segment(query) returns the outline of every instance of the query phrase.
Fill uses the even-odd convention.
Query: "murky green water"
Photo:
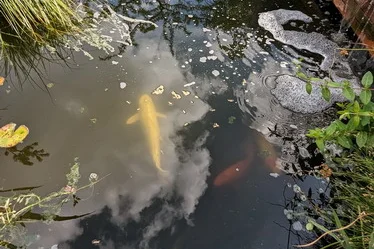
[[[31,226],[30,233],[41,236],[31,247],[50,248],[58,243],[58,248],[137,248],[142,247],[175,249],[282,248],[297,242],[297,237],[288,233],[289,224],[280,205],[284,204],[283,189],[292,179],[279,172],[272,159],[263,155],[264,150],[274,153],[279,149],[265,142],[260,132],[275,114],[266,115],[268,111],[281,110],[275,116],[285,117],[289,111],[281,109],[271,97],[264,83],[266,76],[282,72],[289,72],[296,54],[309,55],[273,41],[269,33],[257,26],[258,13],[279,8],[296,9],[319,19],[308,25],[296,23],[307,31],[327,32],[332,26],[319,20],[330,17],[313,2],[293,1],[154,1],[113,1],[119,13],[151,20],[160,26],[147,32],[147,26],[141,26],[134,32],[133,47],[119,47],[120,53],[112,58],[90,60],[79,54],[69,60],[70,68],[52,64],[48,68],[46,83],[54,83],[48,94],[31,83],[24,84],[21,92],[17,86],[6,84],[0,89],[0,106],[8,109],[0,112],[2,125],[11,122],[28,125],[31,133],[18,150],[37,141],[36,149],[43,149],[49,154],[40,162],[32,158],[33,165],[29,166],[13,160],[12,155],[1,155],[1,186],[5,188],[42,185],[38,193],[44,194],[66,185],[65,176],[75,158],[79,158],[82,183],[87,183],[90,173],[96,173],[100,176],[111,174],[95,186],[92,197],[90,190],[78,194],[83,199],[74,208],[68,203],[63,211],[62,215],[74,215],[94,211],[89,217],[78,220]],[[161,167],[169,171],[168,176],[160,177],[151,158],[145,134],[139,124],[126,125],[126,120],[137,112],[139,97],[145,93],[151,96],[158,112],[167,116],[159,119],[161,138]],[[221,186],[217,182],[218,174],[235,164],[235,177]],[[256,92],[246,92],[245,108],[238,103],[243,83],[255,86]],[[164,88],[163,94],[151,94],[160,85]],[[90,51],[95,58],[106,55],[95,51]],[[277,178],[269,176],[274,171],[281,175]],[[93,245],[92,240],[101,240]]]

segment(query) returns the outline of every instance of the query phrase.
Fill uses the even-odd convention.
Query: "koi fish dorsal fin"
[[[166,118],[166,115],[159,113],[155,114],[158,116],[156,117],[165,118]]]
[[[139,114],[137,114],[139,113],[135,114],[128,119],[127,118],[126,124],[132,124],[138,121],[139,119]]]

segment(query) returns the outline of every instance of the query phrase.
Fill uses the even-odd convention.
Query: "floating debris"
[[[332,171],[330,167],[326,164],[322,164],[321,167],[322,165],[322,169],[320,169],[320,174],[323,176],[321,177],[327,178],[331,176],[332,175]]]
[[[199,60],[200,62],[205,63],[207,61],[207,57],[201,57]]]
[[[120,82],[120,88],[122,89],[126,88],[127,84],[124,82]]]
[[[296,231],[300,231],[304,228],[303,227],[300,221],[297,221],[292,224],[292,228]]]
[[[279,177],[279,174],[277,173],[270,173],[269,175],[275,178]]]
[[[189,125],[189,123],[188,122],[184,123],[183,127],[184,126],[185,127]]]
[[[130,101],[126,101],[127,104],[131,104],[131,102]]]
[[[177,93],[174,91],[171,92],[171,93],[174,99],[181,99],[181,95]]]
[[[15,131],[16,124],[14,123],[10,123],[0,128],[0,147],[3,148],[8,148],[13,147],[22,142],[26,138],[29,133],[29,129],[24,125],[19,126]]]
[[[236,100],[232,99],[227,99],[227,101],[232,103],[233,102]]]
[[[92,244],[95,245],[97,245],[101,243],[101,241],[97,239],[93,239],[95,240],[92,240]]]
[[[97,118],[91,118],[90,121],[94,124],[96,124],[97,120]]]
[[[192,83],[188,83],[184,85],[184,87],[188,87],[196,84],[196,82],[190,82]]]
[[[182,93],[186,96],[190,95],[192,93],[190,91],[182,90]]]
[[[228,123],[231,124],[233,124],[236,119],[236,117],[232,116],[231,115],[228,119]]]
[[[154,95],[159,95],[163,93],[165,88],[163,87],[165,86],[161,85],[157,87],[152,93]]]
[[[300,193],[301,191],[301,189],[298,185],[294,184],[293,187],[293,191],[296,193]]]
[[[209,42],[207,42],[206,47],[211,47],[213,45]]]
[[[4,84],[5,78],[0,76],[0,86],[2,86]]]
[[[220,76],[220,72],[218,70],[214,70],[213,69],[212,74],[217,77],[219,74]]]
[[[116,65],[120,62],[116,61],[112,61],[113,66],[114,65]]]
[[[209,60],[213,60],[213,61],[219,58],[216,56],[208,56],[207,59]]]
[[[249,83],[244,79],[243,78],[242,84],[243,86]]]
[[[83,107],[80,108],[80,113],[83,113],[85,110],[85,108]]]
[[[217,128],[220,127],[218,123],[214,123],[213,126],[213,128]]]
[[[54,85],[54,83],[49,83],[45,85],[49,88],[52,88]],[[1,85],[1,84],[0,83],[0,85]]]
[[[203,28],[203,32],[210,32],[212,30],[205,28]]]
[[[169,106],[173,106],[173,103],[169,101],[168,104]]]
[[[105,92],[109,90],[110,89],[106,88],[104,90]]]

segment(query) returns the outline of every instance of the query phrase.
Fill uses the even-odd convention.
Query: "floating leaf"
[[[322,97],[328,102],[329,102],[331,98],[331,93],[328,87],[324,86],[323,85],[321,89]]]
[[[367,132],[361,131],[362,132],[358,132],[356,139],[357,146],[358,145],[361,149],[364,145],[365,147],[366,141],[367,143],[368,136]]]
[[[310,231],[313,230],[314,226],[312,223],[307,223],[306,226],[306,230]]]
[[[355,94],[352,88],[348,86],[346,86],[343,88],[343,92],[344,98],[345,96],[348,100],[353,101],[355,97]]]
[[[25,126],[23,125],[19,126],[15,131],[16,124],[14,123],[10,123],[0,128],[0,147],[4,148],[8,148],[13,147],[20,143],[26,138],[29,133],[29,129]]]
[[[371,72],[369,71],[365,73],[361,81],[363,86],[366,88],[372,87],[371,86],[373,82],[373,76]]]
[[[306,92],[310,95],[312,91],[312,84],[309,82],[307,82],[306,85]]]
[[[359,94],[360,99],[364,105],[368,104],[370,102],[372,95],[372,94],[371,90],[367,89],[365,89],[361,91],[360,96]]]
[[[0,86],[2,86],[4,84],[5,78],[0,76]]]

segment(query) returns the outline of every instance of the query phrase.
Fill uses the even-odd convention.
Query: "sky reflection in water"
[[[285,248],[288,232],[273,222],[289,226],[283,215],[283,209],[269,203],[283,203],[282,191],[287,179],[282,177],[275,179],[269,176],[271,169],[265,167],[254,139],[254,133],[248,126],[261,131],[265,128],[271,111],[273,119],[287,119],[288,113],[277,105],[262,84],[266,75],[289,72],[293,54],[281,51],[277,46],[270,44],[266,52],[263,48],[267,38],[257,24],[258,13],[265,7],[257,3],[250,6],[246,1],[234,1],[226,6],[224,1],[216,1],[210,5],[202,2],[200,10],[189,10],[160,1],[156,3],[149,2],[146,10],[156,6],[149,19],[153,21],[166,20],[156,30],[135,36],[136,47],[127,48],[122,55],[105,60],[88,61],[86,57],[76,56],[73,70],[52,65],[48,75],[55,85],[50,90],[53,102],[48,95],[26,84],[21,94],[11,87],[10,93],[0,91],[0,105],[9,104],[7,112],[2,117],[2,122],[26,123],[31,132],[22,147],[37,141],[50,155],[41,162],[29,167],[13,162],[11,158],[2,156],[2,187],[7,188],[29,185],[43,184],[42,193],[65,185],[65,175],[74,157],[80,157],[82,182],[87,182],[90,173],[95,172],[101,176],[111,173],[110,177],[97,185],[91,198],[78,204],[74,209],[66,208],[62,214],[67,216],[96,210],[95,215],[80,221],[70,221],[44,226],[30,226],[41,238],[32,246],[48,248],[56,244],[61,248],[135,248],[143,247],[180,249],[185,248]],[[166,115],[167,119],[160,119],[162,156],[160,165],[172,173],[165,180],[159,178],[149,153],[143,131],[139,125],[126,126],[125,121],[138,109],[138,98],[145,93],[150,94],[161,85],[166,89],[162,95],[151,95],[159,112]],[[252,150],[254,158],[250,160],[250,168],[243,178],[223,188],[209,187],[218,173],[245,157],[246,150]],[[253,86],[251,94],[240,88],[244,81]],[[231,116],[237,117],[233,125],[227,121]],[[101,241],[99,245],[91,245],[94,238]],[[121,90],[119,82],[125,82],[127,86]],[[180,99],[173,97],[172,90],[180,95]],[[312,4],[311,11],[318,10]],[[210,31],[203,29],[202,22]],[[187,27],[190,34],[182,31]],[[198,25],[193,27],[193,19]],[[96,57],[100,54],[91,52]],[[89,196],[88,192],[81,197]]]

